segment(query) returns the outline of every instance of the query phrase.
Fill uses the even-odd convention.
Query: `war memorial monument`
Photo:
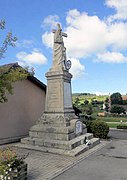
[[[31,127],[29,133],[29,137],[22,139],[20,146],[28,149],[32,149],[47,152],[66,155],[73,156],[79,155],[81,153],[100,143],[98,138],[93,138],[93,135],[88,133],[86,127],[79,119],[75,114],[72,103],[71,81],[72,75],[68,72],[71,67],[71,61],[66,59],[66,49],[64,46],[63,37],[67,37],[67,34],[63,33],[59,23],[56,30],[53,30],[54,36],[53,59],[52,66],[46,74],[47,82],[46,100],[45,105],[45,110],[44,114],[40,117],[35,125]]]

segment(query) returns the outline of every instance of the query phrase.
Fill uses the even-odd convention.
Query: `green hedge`
[[[126,129],[127,131],[127,125],[117,125],[117,129]]]
[[[84,120],[83,122],[86,126],[88,134],[89,133],[93,133],[93,135],[94,137],[106,139],[108,135],[109,131],[109,126],[104,121],[100,120]]]
[[[99,138],[101,138],[106,139],[108,135],[109,131],[109,126],[107,125],[108,124],[100,120],[96,120],[94,121],[93,121],[91,129],[92,129],[92,134],[93,132],[94,137]]]

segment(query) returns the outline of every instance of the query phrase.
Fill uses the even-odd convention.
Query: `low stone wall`
[[[28,135],[29,134],[21,136],[14,137],[4,138],[0,139],[0,145],[10,143],[18,142],[23,138],[27,137]]]

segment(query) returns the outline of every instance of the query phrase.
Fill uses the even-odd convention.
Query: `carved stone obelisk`
[[[82,123],[75,115],[73,108],[72,102],[71,81],[72,76],[69,72],[71,65],[71,61],[66,59],[66,49],[64,46],[63,37],[67,37],[67,34],[63,33],[61,28],[59,24],[57,30],[53,30],[54,36],[53,59],[52,67],[50,69],[46,74],[47,82],[46,100],[45,105],[45,111],[43,115],[38,119],[37,124],[32,127],[29,132],[29,137],[21,140],[24,147],[43,151],[74,156],[78,155],[94,145],[99,144],[99,139],[92,138],[92,134],[88,134],[86,127]],[[89,146],[85,144],[85,139],[88,138],[92,140]]]

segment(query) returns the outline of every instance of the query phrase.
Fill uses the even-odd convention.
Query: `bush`
[[[123,105],[127,105],[127,100],[123,100],[122,103]]]
[[[119,114],[124,113],[125,115],[125,109],[121,106],[114,106],[116,105],[112,106],[110,112],[113,113],[118,113]]]
[[[8,179],[12,179],[11,180],[16,178],[16,180],[19,174],[19,170],[20,172],[19,166],[25,165],[25,161],[23,160],[27,157],[25,156],[22,157],[20,156],[14,151],[8,147],[9,148],[7,148],[0,149],[0,180]]]
[[[92,124],[93,121],[91,120],[83,120],[83,122],[86,126],[87,130],[88,133],[92,133],[92,128],[91,130]]]
[[[92,124],[91,129],[94,136],[94,137],[99,138],[101,138],[106,139],[109,132],[109,126],[107,125],[108,124],[100,120],[96,120],[92,122]]]
[[[127,125],[117,125],[117,129],[126,129],[127,131]]]
[[[87,115],[91,115],[93,113],[93,109],[91,104],[88,104],[86,110],[85,110]]]

